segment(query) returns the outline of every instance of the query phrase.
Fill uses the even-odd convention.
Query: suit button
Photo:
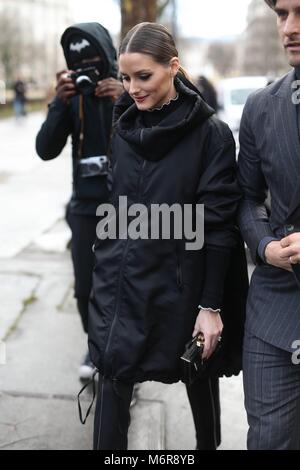
[[[294,228],[295,228],[294,225],[287,225],[286,228],[287,232],[293,232]]]

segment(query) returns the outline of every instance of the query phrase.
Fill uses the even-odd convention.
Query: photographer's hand
[[[202,355],[203,359],[208,359],[214,351],[217,345],[223,329],[223,325],[222,320],[220,314],[209,310],[205,310],[201,309],[197,317],[195,324],[193,333],[193,337],[197,336],[201,332],[203,333],[205,341],[203,353]]]
[[[57,79],[56,92],[57,97],[61,99],[65,104],[68,104],[70,98],[71,98],[76,95],[76,91],[75,86],[72,80],[68,75],[72,72],[70,71],[62,71],[64,72],[59,72],[56,76]]]
[[[95,91],[95,96],[100,97],[98,98],[105,97],[111,97],[113,101],[116,101],[121,95],[124,91],[124,89],[122,83],[118,80],[114,78],[110,77],[111,78],[108,78],[98,82],[97,87]]]

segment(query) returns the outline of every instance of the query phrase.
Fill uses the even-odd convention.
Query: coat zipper
[[[108,338],[104,354],[104,359],[106,358],[111,344],[112,335],[118,316],[120,301],[120,297],[122,285],[124,263],[126,259],[128,251],[129,245],[130,240],[127,238],[124,250],[120,267],[119,274],[117,294],[115,311],[113,320],[111,324]],[[141,170],[141,174],[139,182],[138,191],[138,200],[140,199],[142,191],[143,174],[146,166],[146,160],[143,160],[143,162]],[[142,141],[143,128],[140,135],[141,143]],[[104,360],[104,364],[107,362]]]

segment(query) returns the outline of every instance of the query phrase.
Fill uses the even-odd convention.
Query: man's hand
[[[282,256],[286,259],[288,259],[291,264],[296,264],[300,263],[300,234],[299,232],[295,232],[282,239],[280,242],[282,249]]]
[[[285,238],[280,241],[273,241],[269,243],[266,247],[265,252],[265,256],[267,263],[273,266],[281,268],[291,272],[292,270],[291,265],[288,254],[287,256],[282,245],[282,241],[286,239]]]
[[[211,355],[215,349],[217,345],[223,329],[223,325],[221,317],[218,313],[212,312],[208,310],[203,310],[201,309],[197,317],[195,324],[193,333],[193,337],[197,336],[201,332],[203,333],[205,341],[204,346],[202,357],[204,359],[208,359]]]
[[[62,71],[64,72],[59,72],[56,76],[57,79],[56,92],[57,97],[61,99],[66,105],[72,97],[76,95],[76,89],[74,84],[72,80],[69,76],[69,74],[73,72],[71,71]]]
[[[124,89],[122,83],[118,80],[114,78],[110,77],[111,78],[108,78],[98,82],[97,87],[95,91],[95,96],[100,97],[98,98],[107,97],[111,97],[113,101],[116,101],[121,95],[124,91]]]

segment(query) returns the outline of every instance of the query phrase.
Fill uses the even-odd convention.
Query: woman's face
[[[177,57],[172,58],[169,65],[164,65],[157,63],[149,54],[133,53],[125,53],[120,55],[119,60],[119,66],[123,81],[124,88],[134,100],[139,110],[148,110],[162,105],[176,96],[176,91],[174,85],[174,78],[179,68],[179,61]]]

